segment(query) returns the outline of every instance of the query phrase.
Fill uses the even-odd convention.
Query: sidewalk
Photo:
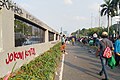
[[[59,75],[61,68],[61,66],[58,70],[57,78],[54,79],[57,80],[102,80],[100,79],[104,78],[104,74],[103,76],[99,76],[98,73],[101,69],[100,59],[95,57],[95,56],[94,52],[89,52],[89,51],[88,47],[83,46],[85,47],[83,47],[79,45],[73,46],[71,44],[67,44],[66,51],[69,54],[65,54],[65,57],[63,70],[62,75],[62,79],[59,78],[60,74]],[[110,80],[119,80],[120,78],[120,67],[117,67],[113,69],[111,69],[108,67],[107,66],[107,70]]]

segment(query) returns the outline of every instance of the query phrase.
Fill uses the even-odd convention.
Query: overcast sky
[[[63,31],[68,31],[66,32],[70,33],[79,29],[94,27],[96,27],[100,24],[98,23],[99,19],[99,5],[103,3],[103,0],[12,0],[21,6],[27,11],[31,14],[33,15],[45,23],[49,26],[57,31],[61,32],[60,31],[62,26]],[[104,25],[106,25],[106,21],[104,17],[104,20],[101,20],[101,24]]]

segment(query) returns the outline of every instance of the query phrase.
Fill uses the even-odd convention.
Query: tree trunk
[[[113,17],[111,17],[111,27],[112,25],[112,21]]]
[[[109,35],[109,14],[107,15],[108,21],[108,37]]]

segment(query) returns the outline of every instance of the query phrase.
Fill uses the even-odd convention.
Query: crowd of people
[[[116,36],[117,37],[109,38],[109,37],[108,33],[104,31],[105,32],[102,32],[101,36],[98,37],[97,33],[95,32],[92,37],[87,37],[89,38],[86,37],[78,39],[78,41],[82,43],[83,44],[89,44],[91,46],[96,46],[97,48],[96,55],[99,56],[101,61],[102,67],[101,72],[100,70],[99,74],[101,77],[104,73],[105,76],[105,79],[101,79],[104,80],[109,80],[108,77],[108,75],[106,69],[106,63],[108,63],[108,59],[104,57],[103,58],[104,51],[106,47],[110,47],[111,51],[112,51],[112,55],[114,55],[115,59],[115,66],[120,66],[120,35]]]
[[[73,46],[75,45],[75,41],[78,41],[82,43],[83,44],[89,44],[91,46],[96,46],[97,47],[96,56],[99,56],[101,61],[102,68],[100,72],[99,71],[99,75],[102,76],[104,73],[105,77],[105,78],[101,80],[109,80],[106,68],[106,64],[108,63],[108,58],[106,58],[103,56],[104,52],[104,49],[105,51],[106,47],[109,47],[112,52],[112,56],[113,54],[115,58],[115,66],[120,66],[119,61],[120,63],[120,35],[116,36],[117,37],[113,39],[112,37],[112,41],[109,37],[108,39],[109,36],[108,33],[104,31],[105,32],[102,32],[101,36],[98,37],[97,33],[95,32],[92,37],[90,37],[86,38],[88,37],[77,38],[79,39],[72,37],[70,40]],[[64,34],[61,39],[62,46],[61,47],[62,52],[65,52],[65,47],[66,45],[65,44],[68,39],[69,38],[64,37],[66,36]]]

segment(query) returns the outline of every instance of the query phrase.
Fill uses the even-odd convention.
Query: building
[[[59,37],[59,33],[50,27],[46,24],[39,20],[29,13],[23,9],[16,5],[16,3],[15,3],[10,0],[1,0],[0,3],[0,77],[2,77],[6,75],[7,73],[11,71],[14,64],[16,63],[15,69],[17,69],[23,65],[23,64],[27,63],[31,60],[45,52],[45,51],[49,50],[49,48],[53,46],[57,43],[58,43],[60,38]]]

